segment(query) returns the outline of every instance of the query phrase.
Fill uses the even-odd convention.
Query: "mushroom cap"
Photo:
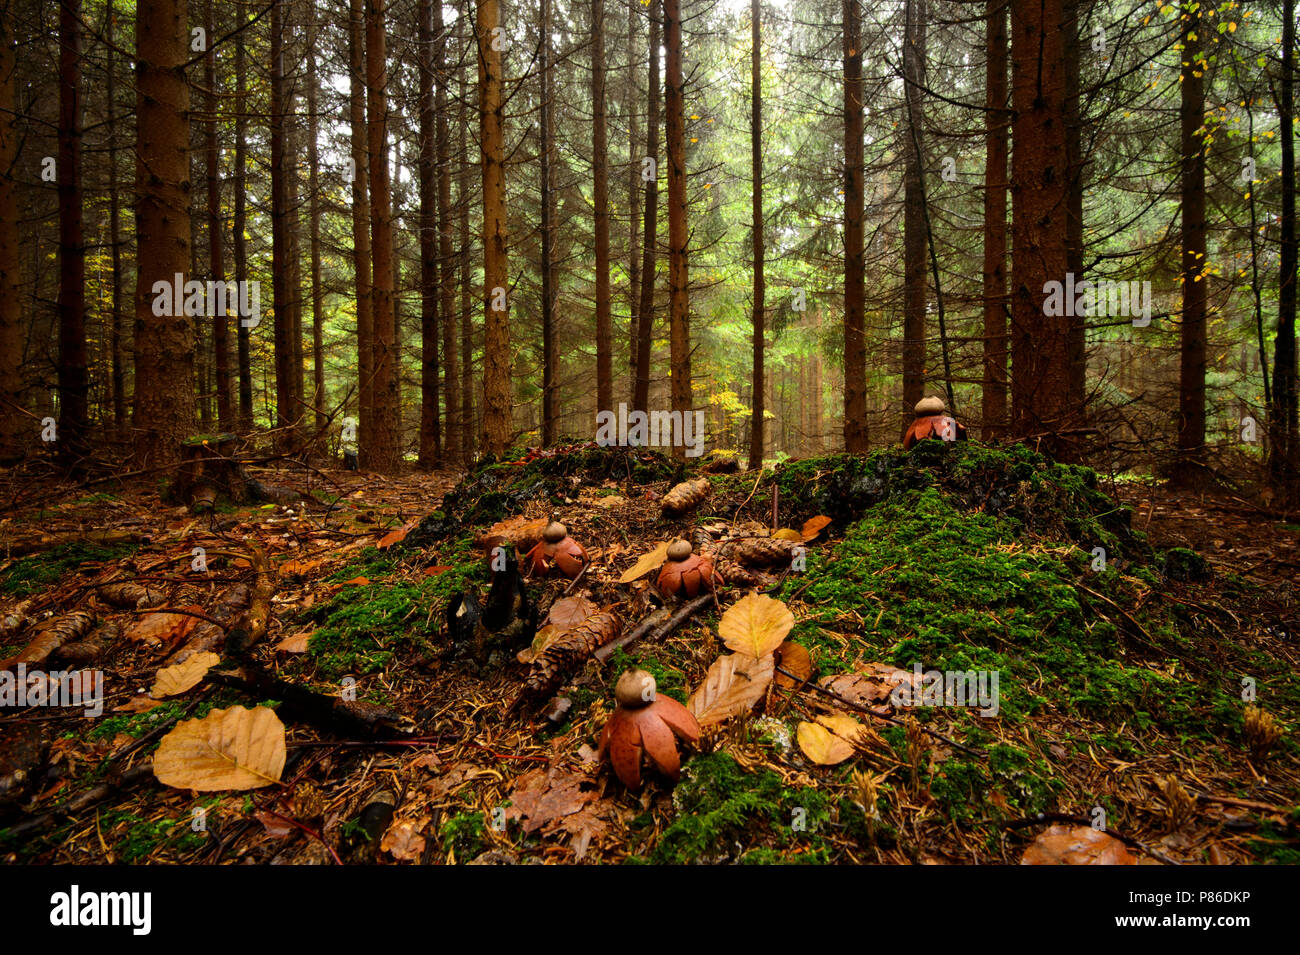
[[[646,706],[656,699],[656,682],[652,674],[642,669],[628,669],[620,676],[615,689],[615,696],[618,706],[629,709],[638,709]]]
[[[917,416],[925,416],[941,414],[945,412],[945,404],[943,400],[936,396],[926,396],[916,403],[914,410]]]
[[[543,533],[543,538],[546,542],[554,544],[564,539],[568,534],[567,528],[561,523],[557,521],[553,521],[548,524]]]
[[[692,544],[688,540],[680,539],[673,542],[667,549],[667,559],[675,561],[681,561],[690,557],[693,552]]]

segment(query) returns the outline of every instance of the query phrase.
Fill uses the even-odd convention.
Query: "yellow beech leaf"
[[[862,729],[862,725],[848,716],[821,716],[816,723],[802,722],[797,726],[796,737],[800,749],[809,760],[820,765],[836,765],[850,758],[854,753],[854,747],[851,741]]]
[[[788,528],[782,528],[773,533],[773,538],[798,542],[802,542],[803,538],[799,531]]]
[[[201,652],[191,655],[179,664],[161,669],[157,672],[150,696],[156,699],[181,694],[197,685],[206,675],[209,670],[220,661],[219,655],[211,652]]]
[[[642,556],[633,566],[623,573],[619,579],[619,583],[629,583],[659,568],[666,561],[669,542],[660,542],[653,551]]]
[[[183,721],[163,738],[153,758],[154,773],[160,782],[174,788],[200,791],[249,790],[274,784],[280,781],[286,758],[285,728],[275,712],[267,707],[247,708],[238,706],[223,710],[213,710],[204,718]]]
[[[769,655],[780,646],[794,625],[794,617],[785,604],[768,596],[750,593],[726,611],[719,624],[719,635],[727,647],[736,652],[759,658]]]
[[[720,655],[710,668],[703,683],[697,688],[688,701],[687,708],[702,726],[716,724],[730,717],[748,713],[763,696],[771,682],[774,671],[774,659],[770,654],[759,660],[742,653]]]

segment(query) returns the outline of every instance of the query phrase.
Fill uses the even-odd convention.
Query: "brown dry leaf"
[[[819,717],[816,723],[802,722],[797,726],[796,736],[799,747],[806,757],[816,764],[829,766],[836,765],[850,758],[854,753],[853,739],[864,729],[861,724],[849,717],[841,715]]]
[[[825,527],[831,523],[831,519],[823,515],[819,515],[811,518],[803,524],[801,531],[801,539],[806,543],[816,538]]]
[[[321,565],[324,561],[323,559],[311,560],[304,560],[297,558],[293,558],[281,565],[279,569],[280,576],[291,577],[304,576]]]
[[[274,711],[266,707],[247,708],[237,706],[224,710],[213,710],[205,718],[182,721],[163,738],[153,758],[154,773],[161,783],[175,788],[202,791],[247,790],[274,784],[280,781],[286,758],[285,727]]]
[[[529,548],[542,539],[542,535],[550,520],[546,517],[533,519],[521,515],[497,522],[476,538],[476,544],[480,547],[484,547],[491,541],[496,540],[525,549]]]
[[[370,584],[370,580],[364,576],[358,576],[338,584],[339,587],[348,586],[366,586]]]
[[[508,797],[510,804],[506,809],[507,819],[523,819],[523,830],[526,835],[554,823],[562,823],[565,817],[578,813],[598,797],[592,779],[586,775],[567,773],[555,768],[538,768],[517,779],[515,790]]]
[[[297,829],[290,821],[278,814],[265,811],[258,811],[253,813],[254,817],[263,825],[266,834],[274,838],[284,838],[294,833]]]
[[[872,663],[856,672],[831,675],[819,680],[820,685],[848,701],[861,706],[876,706],[887,705],[894,689],[899,685],[915,683],[915,673],[884,663]]]
[[[220,655],[210,652],[201,652],[192,655],[182,662],[173,666],[162,668],[157,672],[150,696],[159,699],[184,693],[201,682],[211,668],[220,662]]]
[[[729,649],[755,658],[759,658],[769,655],[779,647],[794,625],[794,617],[786,605],[780,601],[767,596],[751,593],[744,597],[725,612],[719,624],[719,635]]]
[[[784,673],[777,672],[774,678],[777,686],[785,688],[793,687],[806,680],[811,676],[813,669],[811,657],[807,649],[801,645],[786,640],[776,650],[776,663],[782,668],[792,673],[794,677],[788,676]]]
[[[620,576],[619,583],[628,583],[638,579],[659,568],[666,561],[669,542],[664,541],[657,544],[655,549],[639,558],[635,564]]]
[[[190,632],[200,619],[188,613],[148,613],[130,627],[125,634],[127,638],[151,645],[166,643],[170,645],[179,644]],[[196,606],[183,608],[201,613],[203,609]]]
[[[802,542],[803,538],[800,532],[787,528],[783,528],[774,532],[771,536],[778,539],[793,541],[798,542]]]
[[[437,576],[449,569],[451,565],[434,565],[423,568],[423,573],[427,576],[432,577]]]
[[[377,549],[382,550],[389,548],[395,544],[404,540],[408,533],[417,526],[417,522],[409,522],[393,530],[382,536],[376,545]]]
[[[421,832],[430,817],[425,816],[418,819],[399,819],[393,823],[383,837],[380,848],[390,853],[398,860],[407,861],[419,859],[424,853],[426,842]]]
[[[284,638],[274,646],[274,650],[292,653],[304,653],[308,651],[310,638],[314,635],[314,631],[303,631]]]
[[[741,653],[720,655],[712,664],[703,682],[690,697],[686,707],[697,719],[702,727],[715,724],[733,716],[748,713],[763,696],[774,675],[774,660],[770,653],[760,659]]]
[[[1039,835],[1023,854],[1021,865],[1135,865],[1137,860],[1122,842],[1102,831],[1086,826],[1053,825]]]
[[[141,693],[119,706],[113,708],[113,712],[130,713],[142,713],[161,705],[162,701],[154,699],[145,693]]]
[[[593,614],[598,612],[599,608],[594,602],[583,596],[579,595],[559,599],[551,606],[546,619],[546,623],[565,629],[571,629],[580,624]]]

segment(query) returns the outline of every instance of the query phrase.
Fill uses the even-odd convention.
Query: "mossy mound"
[[[552,451],[527,450],[508,453],[499,459],[489,458],[477,464],[443,500],[441,508],[423,519],[405,538],[406,547],[428,547],[471,526],[491,524],[522,511],[527,502],[541,498],[559,504],[581,484],[596,484],[609,480],[625,481],[629,488],[667,480],[681,480],[686,467],[657,452],[639,449],[601,447],[593,444]]]
[[[865,456],[840,454],[789,462],[776,469],[783,518],[789,523],[823,513],[845,527],[879,504],[902,499],[925,488],[938,488],[957,509],[1013,518],[1031,533],[1106,548],[1107,556],[1149,557],[1149,549],[1131,527],[1131,513],[1099,489],[1097,473],[1088,468],[1061,464],[1020,444],[1002,450],[969,443],[951,445],[931,441],[919,443],[910,453],[891,448]]]

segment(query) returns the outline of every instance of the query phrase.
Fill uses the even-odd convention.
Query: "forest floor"
[[[710,459],[681,466],[653,453],[579,446],[482,464],[469,473],[412,474],[397,480],[339,470],[258,470],[251,475],[298,492],[281,504],[220,505],[207,515],[164,500],[157,479],[82,486],[61,483],[37,465],[1,476],[0,571],[0,670],[103,671],[104,713],[88,719],[79,707],[0,707],[0,859],[36,863],[865,862],[954,864],[1038,861],[1177,863],[1300,862],[1300,527],[1229,496],[1191,498],[1150,482],[1103,483],[1089,470],[1058,465],[1024,450],[926,444],[914,450],[793,461],[760,473],[704,473]],[[647,766],[642,790],[630,791],[596,753],[620,673],[632,666],[652,673],[660,693],[690,704],[705,725],[699,741],[684,743],[677,785]],[[286,752],[283,770],[257,787],[211,784],[212,766],[167,785],[153,771],[160,742],[240,707],[277,713]],[[731,560],[732,580],[662,637],[645,636],[601,658],[547,656],[544,639],[573,631],[600,610],[619,615],[611,637],[682,606],[656,589],[657,562],[641,559],[678,535]],[[529,580],[518,622],[492,632],[474,619],[502,609],[489,592],[488,547],[533,536],[551,518],[564,521],[591,561],[580,579]],[[752,592],[782,602],[794,623],[751,694],[728,680],[726,611]],[[903,706],[889,691],[920,668],[998,675],[996,716],[967,705]],[[662,497],[679,481],[704,477],[708,496],[683,515],[665,516]],[[208,755],[255,767],[265,755],[229,754],[230,740],[207,736]],[[728,693],[738,715],[715,720]],[[529,643],[550,610],[551,628]]]

